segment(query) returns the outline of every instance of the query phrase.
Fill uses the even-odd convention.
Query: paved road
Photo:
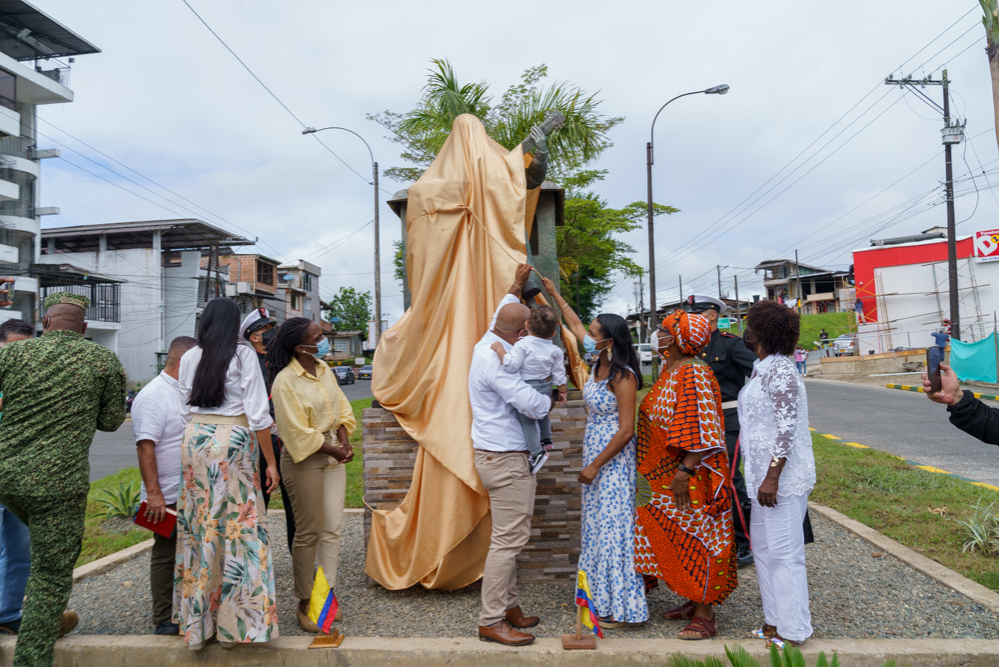
[[[134,435],[130,417],[115,433],[97,432],[92,444],[89,457],[91,482],[112,474],[124,468],[137,466]],[[354,384],[341,387],[350,401],[371,397],[370,380],[358,380]]]
[[[945,406],[930,402],[924,394],[830,380],[807,378],[806,383],[808,396],[810,425],[818,431],[855,442],[974,480],[999,486],[999,447],[985,444],[957,429],[949,423]]]

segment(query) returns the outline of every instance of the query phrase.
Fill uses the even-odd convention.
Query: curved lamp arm
[[[374,161],[373,152],[365,139],[357,133],[347,128],[335,126],[321,128],[307,127],[302,130],[302,134],[315,134],[315,133],[327,130],[342,130],[350,133],[359,138],[365,145],[369,152],[369,156],[373,165]]]

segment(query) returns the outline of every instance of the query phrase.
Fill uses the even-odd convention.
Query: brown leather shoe
[[[519,606],[506,610],[505,618],[508,623],[515,628],[522,630],[533,627],[539,624],[541,620],[540,617],[525,617],[522,612],[521,607]]]
[[[79,620],[78,614],[74,611],[68,610],[62,614],[59,628],[58,637],[61,637],[69,633],[77,627]]]
[[[535,636],[531,634],[521,632],[510,625],[507,621],[504,620],[487,626],[479,626],[478,631],[480,641],[494,642],[509,646],[525,646],[530,644],[535,640]]]

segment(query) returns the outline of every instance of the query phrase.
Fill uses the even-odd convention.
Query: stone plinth
[[[582,455],[586,418],[585,405],[578,392],[570,392],[571,400],[551,412],[553,448],[548,461],[539,473],[530,541],[520,556],[518,578],[523,582],[574,579],[580,550],[581,530],[581,493],[577,477],[582,468]],[[384,510],[394,509],[404,498],[411,482],[418,444],[400,427],[393,414],[383,408],[369,408],[362,412],[364,470],[364,499],[369,508]],[[365,542],[370,533],[371,509],[365,509]]]

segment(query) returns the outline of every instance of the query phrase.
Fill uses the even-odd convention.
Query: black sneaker
[[[156,627],[154,631],[154,635],[167,635],[174,636],[180,634],[180,630],[179,625],[171,622],[166,622]]]
[[[536,474],[543,466],[549,457],[547,453],[543,452],[535,455],[529,455],[529,466],[531,474]]]
[[[754,557],[752,551],[748,549],[739,549],[737,552],[737,562],[739,566],[743,566],[750,565],[754,563]]]
[[[544,450],[549,451],[553,449],[553,442],[551,438],[545,438],[540,441],[540,443]]]

